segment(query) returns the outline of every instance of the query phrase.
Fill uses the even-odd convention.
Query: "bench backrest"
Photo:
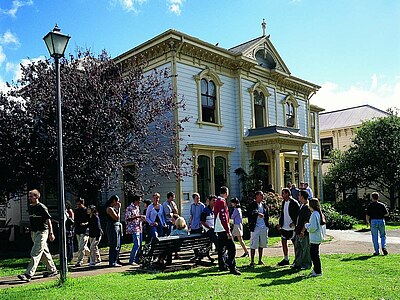
[[[210,247],[211,243],[209,237],[201,234],[191,234],[193,235],[181,236],[177,236],[161,237],[153,239],[151,243],[151,250],[149,254],[154,256],[162,254],[168,252],[179,252],[192,250],[196,249],[200,250],[201,249],[206,249]]]

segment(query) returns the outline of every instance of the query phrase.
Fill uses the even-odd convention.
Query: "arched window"
[[[220,129],[222,126],[221,120],[220,101],[220,88],[223,84],[219,78],[217,73],[207,68],[199,74],[194,76],[195,81],[196,80],[198,92],[198,111],[199,115],[197,123],[199,124],[199,128],[205,125],[217,126]]]
[[[254,95],[254,110],[255,124],[255,128],[258,128],[265,127],[266,122],[266,118],[265,97],[263,93],[255,90]]]
[[[227,184],[226,158],[220,156],[216,156],[215,159],[214,175],[215,185],[215,194],[217,195],[219,194],[219,190],[221,186],[226,186]]]
[[[216,91],[214,82],[212,80],[208,81],[206,79],[202,79],[201,82],[201,93],[202,115],[202,121],[204,122],[217,123],[216,104]]]
[[[286,126],[289,127],[294,127],[295,119],[295,114],[294,105],[292,103],[288,102],[286,104]]]
[[[296,128],[298,127],[297,122],[297,109],[299,105],[296,99],[293,95],[289,94],[288,96],[284,98],[281,102],[283,106],[284,112],[284,125],[288,127]]]
[[[258,79],[257,82],[250,88],[248,90],[250,94],[252,106],[252,124],[253,128],[260,128],[269,126],[268,115],[268,111],[267,98],[271,95],[268,90],[265,84]]]

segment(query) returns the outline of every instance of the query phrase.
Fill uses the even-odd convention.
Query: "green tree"
[[[180,124],[187,120],[174,120],[174,111],[183,107],[183,101],[178,99],[173,93],[170,85],[171,77],[168,69],[148,70],[144,59],[135,57],[117,65],[104,50],[97,58],[89,51],[78,51],[76,55],[61,60],[61,72],[64,166],[66,190],[74,194],[85,197],[92,202],[100,190],[111,190],[121,185],[121,178],[130,178],[122,184],[128,192],[146,192],[158,183],[159,176],[180,176],[184,171],[179,163],[180,155],[174,148],[175,142],[181,129]],[[44,183],[54,185],[56,178],[56,145],[55,80],[54,65],[51,59],[32,63],[22,69],[22,78],[18,84],[6,98],[8,103],[14,98],[19,98],[23,110],[27,115],[25,128],[11,128],[12,136],[8,138],[19,142],[16,155],[20,161],[24,162],[22,167],[10,160],[8,170],[18,170],[17,174],[24,172],[30,184]],[[8,155],[3,146],[0,150],[2,158]],[[131,176],[120,176],[125,171],[129,171]],[[7,143],[2,134],[0,144]]]
[[[357,131],[351,147],[345,152],[335,152],[331,159],[331,165],[326,176],[330,182],[335,183],[338,188],[342,190],[351,187],[367,187],[382,192],[388,192],[391,209],[396,207],[396,202],[399,198],[400,180],[400,117],[394,114],[392,114],[387,117],[365,122],[362,125]]]
[[[28,137],[29,129],[32,125],[32,121],[28,117],[28,113],[23,107],[23,103],[17,99],[8,97],[3,93],[0,92],[0,176],[0,202],[6,200],[10,194],[22,190],[27,181],[27,170],[29,167],[23,158],[27,156],[27,152],[29,148],[30,141]]]

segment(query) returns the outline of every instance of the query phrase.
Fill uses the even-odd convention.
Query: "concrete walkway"
[[[331,241],[323,243],[320,248],[321,254],[344,254],[348,253],[373,255],[371,254],[374,252],[370,232],[363,232],[348,230],[327,230],[327,235],[333,238]],[[116,268],[107,267],[106,261],[97,266],[92,269],[86,266],[77,268],[71,267],[68,276],[71,277],[91,276],[110,273],[132,271],[139,268],[128,265]],[[389,255],[395,253],[400,255],[400,230],[392,230],[387,232],[387,247]],[[7,288],[27,283],[21,281],[14,276],[0,278],[0,288]],[[282,258],[282,250],[280,245],[276,245],[264,250],[264,255],[277,258],[277,263]],[[190,268],[196,265],[188,260],[193,255],[189,254],[181,260],[174,260],[172,265],[177,265],[181,268]],[[54,278],[43,278],[39,272],[32,280],[32,282],[38,283],[56,279]],[[123,252],[120,257],[123,262],[127,262],[129,258],[129,252]],[[291,259],[294,257],[293,245],[289,244],[289,255]],[[237,249],[237,257],[243,254],[243,251],[238,243],[236,243]],[[102,255],[103,260],[107,258],[106,255]]]

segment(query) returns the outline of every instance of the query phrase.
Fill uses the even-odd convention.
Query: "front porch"
[[[304,161],[309,156],[303,152],[303,147],[306,143],[311,142],[311,138],[302,136],[299,132],[299,129],[274,125],[266,127],[253,129],[249,129],[247,135],[244,139],[244,142],[248,148],[249,156],[251,159],[259,161],[261,165],[265,165],[268,171],[269,177],[269,183],[275,187],[275,191],[279,193],[282,188],[289,182],[294,183],[298,186],[299,182],[304,181]]]

